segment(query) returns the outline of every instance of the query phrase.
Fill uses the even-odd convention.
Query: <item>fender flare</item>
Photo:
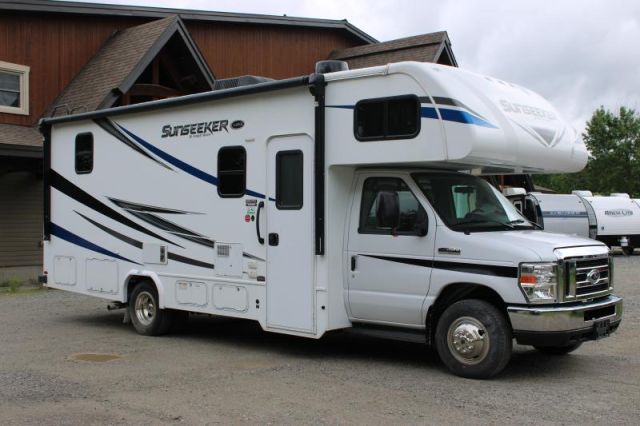
[[[158,301],[160,310],[165,308],[165,291],[164,286],[159,276],[155,272],[147,270],[137,270],[133,269],[128,271],[122,285],[122,302],[124,303],[128,302],[128,293],[130,281],[134,278],[147,278],[151,280],[154,284],[157,290],[158,294]]]

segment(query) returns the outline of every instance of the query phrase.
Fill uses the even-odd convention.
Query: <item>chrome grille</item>
[[[608,256],[599,256],[597,257],[576,258],[566,259],[564,263],[565,267],[565,288],[564,294],[566,300],[594,297],[605,293],[609,291],[611,286],[611,281],[610,260]]]

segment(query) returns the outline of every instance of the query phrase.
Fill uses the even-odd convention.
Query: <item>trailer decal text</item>
[[[181,136],[203,136],[212,134],[223,131],[228,132],[228,120],[218,120],[216,121],[203,122],[171,126],[173,125],[163,125],[161,138]]]

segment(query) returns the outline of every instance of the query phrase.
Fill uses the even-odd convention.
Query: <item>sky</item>
[[[103,0],[99,1],[83,0],[89,2],[220,11],[333,19],[344,19],[380,41],[444,30],[448,32],[454,54],[461,68],[489,75],[533,89],[549,100],[578,131],[582,132],[593,111],[601,106],[613,111],[624,105],[640,111],[640,1],[636,0],[481,0],[315,0],[234,0]]]

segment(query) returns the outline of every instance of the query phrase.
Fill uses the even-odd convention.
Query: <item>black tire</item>
[[[157,290],[154,284],[148,281],[144,281],[137,284],[131,293],[128,308],[132,324],[137,332],[142,335],[155,336],[166,334],[171,328],[174,322],[175,314],[170,310],[159,308],[159,300]]]
[[[634,247],[628,246],[624,247],[622,247],[622,251],[625,256],[629,256],[633,255],[634,251]]]
[[[574,351],[579,348],[582,344],[582,342],[574,342],[569,344],[561,346],[534,346],[537,350],[545,354],[552,355],[565,355],[570,353]]]
[[[510,360],[512,351],[512,334],[510,325],[502,312],[493,305],[483,300],[475,299],[469,299],[456,302],[447,308],[437,322],[435,341],[438,353],[442,361],[452,373],[462,377],[478,379],[489,379],[502,371]]]

